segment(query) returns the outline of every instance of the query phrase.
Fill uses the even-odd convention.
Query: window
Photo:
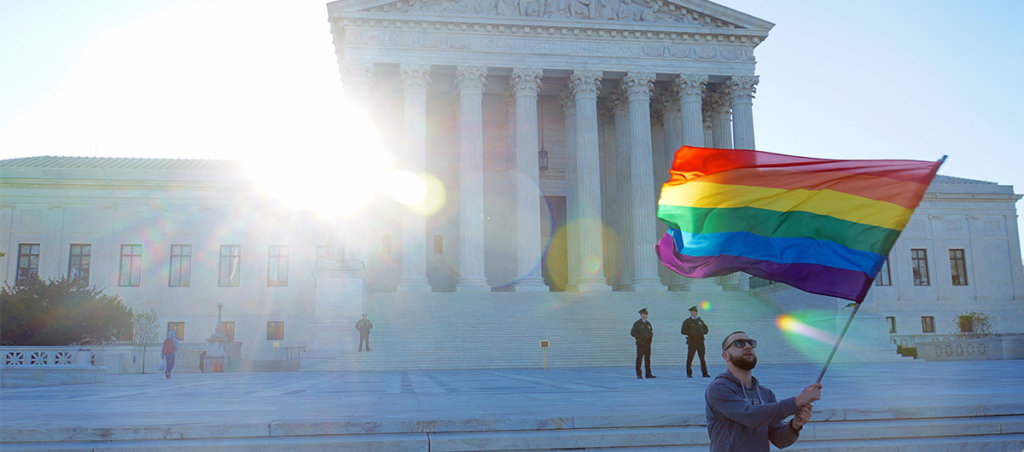
[[[881,267],[875,279],[874,284],[876,286],[892,286],[890,269],[888,263],[888,257],[883,262]]]
[[[893,316],[887,316],[886,319],[888,326],[888,330],[890,334],[894,334],[897,332],[896,325],[895,317]]]
[[[19,284],[23,284],[29,280],[38,278],[39,268],[40,244],[19,244],[19,252],[18,256],[16,280]]]
[[[91,244],[71,244],[70,249],[67,279],[78,283],[82,285],[88,285],[90,273]]]
[[[221,333],[229,340],[234,340],[235,334],[235,321],[223,321],[221,324]]]
[[[267,340],[284,340],[284,321],[267,321]]]
[[[169,287],[186,287],[190,286],[191,249],[191,245],[171,245],[170,263],[169,270]]]
[[[328,256],[328,250],[327,245],[316,245],[316,255],[315,268],[320,268],[327,262]]]
[[[139,287],[141,282],[142,254],[142,245],[134,244],[122,244],[121,247],[119,286],[124,287]]]
[[[934,326],[934,316],[921,316],[922,332],[925,333],[935,333]]]
[[[392,255],[392,239],[390,234],[387,234],[382,237],[382,254],[387,255]]]
[[[180,341],[185,341],[185,322],[167,322],[167,331],[174,331],[177,339]]]
[[[288,285],[288,277],[289,251],[287,246],[270,246],[268,253],[268,264],[267,283],[268,287],[284,287]]]
[[[968,286],[966,269],[965,254],[963,249],[949,249],[949,255],[951,272],[952,284],[954,286]]]
[[[240,274],[240,245],[222,245],[220,251],[219,286],[224,287],[239,287]]]
[[[974,333],[974,318],[971,316],[964,315],[958,317],[958,323],[959,329],[961,333]]]
[[[925,249],[912,249],[912,264],[914,283],[915,286],[926,286],[930,285],[927,257],[927,253]]]

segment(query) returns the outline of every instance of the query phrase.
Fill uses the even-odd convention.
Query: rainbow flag
[[[861,302],[893,245],[905,226],[944,159],[936,162],[905,160],[832,160],[808,158],[748,150],[715,149],[684,146],[676,153],[669,181],[663,185],[656,215],[670,226],[655,248],[663,264],[683,276],[695,278],[719,276],[738,271],[795,286],[804,291]]]

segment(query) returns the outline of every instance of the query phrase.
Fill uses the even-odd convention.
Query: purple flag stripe
[[[656,252],[665,266],[682,275],[693,278],[700,278],[725,275],[737,271],[743,271],[751,275],[785,283],[802,290],[822,295],[838,297],[861,302],[866,295],[873,281],[866,273],[814,264],[782,264],[739,256],[729,255],[707,256],[692,256],[680,254],[676,249],[671,234],[666,233],[656,246]]]

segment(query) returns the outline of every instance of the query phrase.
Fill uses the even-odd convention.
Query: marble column
[[[722,87],[716,90],[709,90],[706,96],[706,118],[710,123],[712,137],[710,142],[712,147],[723,149],[732,149],[731,101],[728,95],[722,91]],[[718,278],[718,284],[728,291],[742,291],[750,276],[741,272],[735,272]]]
[[[755,149],[754,131],[752,115],[752,100],[756,91],[756,86],[759,80],[759,76],[733,76],[729,82],[728,88],[731,99],[733,125],[734,149]]]
[[[511,74],[510,81],[515,97],[515,149],[513,157],[516,180],[515,194],[516,202],[516,250],[517,280],[514,286],[515,291],[549,291],[541,275],[542,251],[540,219],[541,192],[539,188],[537,99],[543,70],[536,68],[515,68]]]
[[[602,76],[601,71],[577,70],[571,73],[569,81],[574,93],[576,108],[577,190],[579,197],[579,209],[581,216],[579,221],[580,253],[578,288],[581,292],[586,291],[610,291],[611,287],[606,282],[603,267],[603,227],[601,211],[601,186],[598,135],[597,96]]]
[[[632,260],[631,256],[632,248],[632,223],[628,217],[628,211],[630,191],[630,180],[626,177],[615,177],[615,175],[629,175],[631,162],[630,157],[630,114],[628,100],[620,85],[608,98],[608,106],[611,111],[614,125],[616,146],[612,151],[612,167],[616,169],[615,173],[606,175],[604,187],[610,190],[607,196],[609,202],[605,204],[608,208],[608,212],[602,212],[609,227],[617,233],[619,239],[612,244],[615,248],[614,256],[617,258],[618,276],[614,282],[619,290],[631,289],[633,283]]]
[[[713,147],[713,141],[714,143],[711,109],[711,105],[707,96],[703,97],[702,109],[702,113],[704,137],[704,145]]]
[[[630,193],[628,222],[631,221],[630,254],[633,277],[632,287],[634,291],[663,291],[667,288],[661,284],[658,272],[658,262],[654,249],[656,242],[656,198],[650,182],[654,179],[650,111],[650,102],[655,74],[651,72],[629,72],[623,79],[623,86],[628,97],[629,123]]]
[[[352,253],[351,250],[362,250],[366,248],[367,234],[367,217],[363,215],[353,215],[335,223],[332,227],[331,238],[328,244],[328,250],[346,250],[350,252],[329,252],[334,260],[341,259],[340,265],[346,270],[346,276],[362,279],[365,275],[365,264],[362,252]],[[363,111],[367,116],[371,117],[370,104],[372,79],[374,67],[373,63],[360,60],[346,60],[342,68],[342,77],[345,96],[350,105]],[[362,309],[361,305],[357,308]]]
[[[482,102],[483,90],[486,80],[487,68],[480,66],[459,66],[456,71],[456,82],[459,94],[458,126],[460,162],[459,207],[460,274],[456,287],[457,292],[469,291],[486,292],[490,290],[485,274],[485,257],[483,163],[483,127]]]
[[[579,242],[577,223],[579,216],[577,185],[573,182],[577,177],[577,159],[575,142],[576,138],[575,117],[576,117],[575,100],[571,91],[568,88],[561,93],[560,99],[563,110],[565,127],[566,173],[566,201],[567,255],[568,275],[567,290],[573,290],[577,288],[579,273],[578,263],[579,259]]]
[[[426,88],[429,81],[430,66],[426,64],[401,64],[400,69],[404,98],[404,133],[406,145],[403,159],[406,164],[405,169],[415,174],[421,174],[425,171],[426,157]],[[426,273],[426,246],[425,242],[426,228],[425,216],[407,210],[402,217],[402,271],[397,290],[405,292],[430,292],[431,288]]]
[[[705,89],[707,79],[706,75],[692,74],[685,74],[676,78],[675,82],[680,94],[683,125],[683,137],[684,145],[701,147],[705,146],[703,111],[703,93]],[[721,292],[721,287],[711,278],[696,278],[689,280],[687,286],[690,291],[697,292]]]
[[[660,197],[660,186],[670,178],[669,170],[673,163],[676,151],[683,146],[682,120],[681,105],[678,91],[674,87],[664,91],[663,106],[663,128],[665,132],[665,153],[660,157],[661,164],[655,167],[660,168],[657,180],[659,181],[657,193]],[[665,269],[662,271],[664,283],[668,285],[669,290],[676,291],[686,290],[688,283],[688,279],[671,270]],[[658,240],[667,230],[667,225],[658,220]]]
[[[711,109],[712,138],[712,147],[722,149],[730,149],[733,147],[732,134],[731,111],[731,103],[727,94],[720,90],[716,90],[709,93],[709,97]]]
[[[343,89],[346,99],[355,106],[366,109],[368,107],[367,102],[369,95],[374,64],[359,60],[346,60],[343,65],[341,71],[341,76],[343,84]]]
[[[680,102],[682,118],[683,140],[684,145],[701,147],[705,146],[702,113],[702,98],[707,79],[707,75],[693,74],[687,74],[676,77],[675,82],[680,94]]]
[[[666,153],[664,160],[667,164],[666,168],[670,168],[676,151],[683,145],[682,118],[681,105],[678,93],[674,89],[664,93],[663,104],[663,125],[665,136],[665,149]],[[659,179],[663,182],[668,180],[668,173],[661,174]]]

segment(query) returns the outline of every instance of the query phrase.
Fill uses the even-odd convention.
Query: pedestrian
[[[163,343],[162,352],[164,363],[165,378],[171,378],[171,372],[175,363],[175,354],[178,348],[179,341],[176,337],[175,331],[171,330],[167,333],[167,337]]]
[[[359,351],[362,351],[364,342],[365,342],[366,351],[371,351],[369,339],[370,331],[373,327],[373,323],[368,320],[366,312],[362,314],[362,319],[356,322],[355,327],[359,332],[360,337],[359,346]]]
[[[686,368],[687,378],[693,378],[692,364],[695,353],[699,358],[703,377],[710,377],[707,367],[705,356],[706,351],[704,338],[709,331],[708,327],[699,315],[698,306],[690,306],[689,311],[690,317],[683,321],[680,333],[686,337],[687,351]]]
[[[636,365],[635,367],[637,379],[644,378],[641,373],[641,360],[645,365],[645,372],[646,378],[650,379],[657,378],[652,374],[651,365],[651,345],[653,337],[653,327],[648,320],[648,312],[647,308],[639,309],[640,319],[635,322],[631,330],[631,336],[635,338],[637,350],[636,355]]]
[[[751,372],[757,363],[756,349],[757,341],[748,337],[744,331],[737,331],[727,335],[722,344],[722,355],[728,370],[715,378],[705,391],[707,427],[711,441],[710,452],[741,451],[769,451],[769,441],[779,448],[788,447],[798,439],[800,430],[811,419],[812,403],[820,399],[822,387],[821,383],[814,383],[804,388],[797,396],[778,401],[771,390],[761,385]],[[788,422],[781,422],[790,415],[794,415]]]

